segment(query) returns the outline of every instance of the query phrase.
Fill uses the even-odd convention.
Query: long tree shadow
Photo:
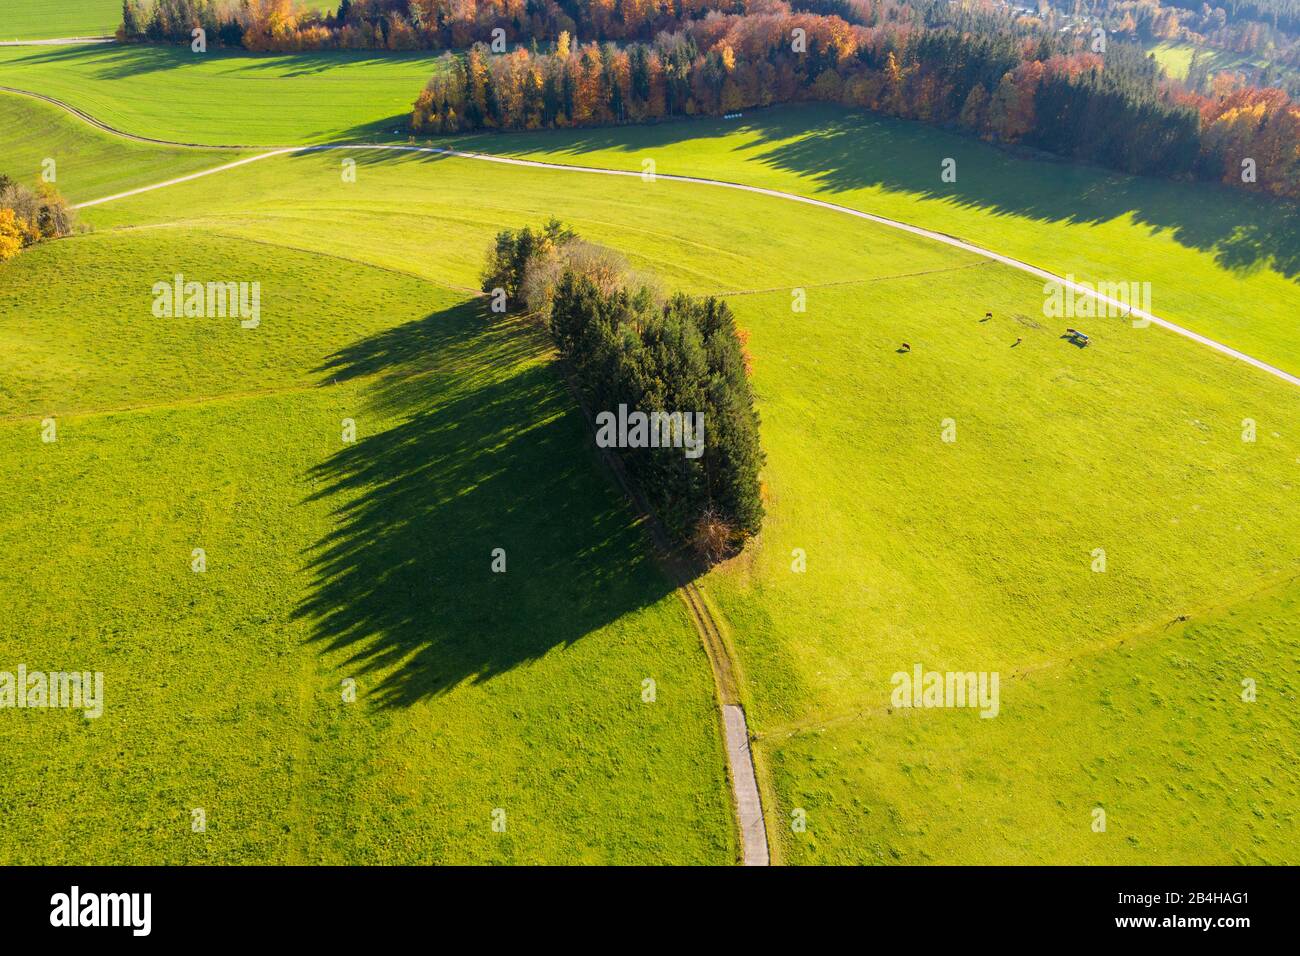
[[[21,53],[11,56],[6,62],[18,66],[38,66],[44,64],[81,67],[88,70],[96,80],[111,81],[195,66],[196,58],[187,45],[129,43],[125,44],[84,44],[23,48]],[[275,77],[291,78],[345,70],[351,67],[377,63],[389,64],[402,61],[427,62],[431,71],[438,54],[427,51],[398,52],[361,50],[352,51],[272,52],[259,53],[240,49],[214,47],[201,57],[205,64],[219,64],[228,71],[243,71],[252,75],[261,71]]]
[[[655,150],[683,146],[683,158],[708,156],[708,142],[738,132],[746,135],[734,148],[755,163],[792,174],[809,183],[801,192],[838,193],[875,188],[1043,222],[1100,224],[1131,216],[1136,223],[1168,232],[1177,243],[1213,254],[1220,266],[1239,273],[1269,266],[1291,280],[1300,279],[1300,205],[1210,183],[1191,183],[1128,175],[1026,151],[1014,152],[989,145],[970,135],[862,111],[824,104],[802,104],[747,112],[741,121],[701,119],[614,128],[464,136],[448,141],[462,149],[501,153],[547,151],[581,164],[584,154],[606,151],[653,156]],[[958,181],[945,184],[940,177],[941,161],[949,156],[958,159]],[[658,164],[661,174],[683,171],[665,159]],[[736,170],[723,170],[721,178],[737,178]],[[710,175],[709,170],[691,168],[695,175]]]
[[[1289,279],[1300,278],[1300,205],[1210,183],[1178,182],[1124,174],[1039,154],[1023,155],[988,145],[971,136],[931,128],[919,123],[863,113],[829,111],[815,136],[800,136],[808,128],[788,113],[778,113],[758,127],[761,163],[816,180],[822,188],[835,192],[874,187],[952,202],[959,205],[1048,222],[1099,224],[1130,216],[1138,224],[1169,231],[1178,244],[1213,253],[1220,266],[1239,273],[1268,265]],[[961,173],[954,183],[941,182],[939,171],[942,157],[958,157]]]
[[[599,470],[580,418],[555,373],[540,356],[546,347],[535,330],[516,320],[486,317],[476,304],[466,304],[367,338],[335,354],[321,370],[328,381],[378,375],[357,426],[380,419],[387,425],[357,440],[311,470],[319,489],[309,499],[332,503],[335,528],[318,542],[308,559],[314,587],[295,612],[313,623],[312,639],[329,652],[344,652],[340,666],[349,676],[360,676],[374,705],[401,707],[442,694],[467,681],[479,683],[546,654],[667,595],[672,587],[650,562],[642,528]],[[492,572],[493,549],[505,550],[506,573]]]

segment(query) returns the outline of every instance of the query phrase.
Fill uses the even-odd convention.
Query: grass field
[[[1218,730],[1223,714],[1188,699],[1188,681],[1160,629],[1183,614],[1199,622],[1220,605],[1236,605],[1261,586],[1295,575],[1300,442],[1291,427],[1300,402],[1284,385],[1245,380],[1231,364],[1204,363],[1172,341],[1115,323],[1086,351],[1075,350],[1033,312],[1034,289],[992,267],[874,285],[869,313],[849,290],[817,293],[805,323],[792,322],[784,295],[738,299],[739,320],[752,331],[772,505],[760,547],[711,576],[706,586],[742,651],[760,759],[773,769],[776,834],[786,861],[1187,862],[1232,858],[1293,859],[1290,810],[1300,792],[1295,766],[1296,714],[1278,681],[1298,635],[1293,617],[1279,617],[1261,655],[1237,660],[1274,677],[1274,702]],[[1131,720],[1104,745],[1091,735],[1066,748],[1067,726],[1093,727],[1105,681],[1093,679],[1094,697],[1040,699],[1036,683],[1023,691],[1008,676],[1042,668],[1081,681],[1074,660],[1105,657],[1117,644],[1151,640],[1144,690],[1169,708],[1134,712],[1120,694],[1116,720]],[[1000,672],[1005,722],[946,710],[887,718],[892,676],[919,663],[929,670]],[[1128,841],[1088,844],[1090,808],[1059,780],[1092,772],[1108,746],[1112,754],[1094,800],[1122,793],[1146,800],[1138,855]],[[1185,748],[1232,773],[1238,789],[1230,804],[1220,776],[1167,776],[1168,754]],[[1231,831],[1183,827],[1189,811],[1227,819],[1251,790],[1273,794],[1267,814],[1239,814]],[[788,829],[796,807],[822,821],[810,841]],[[1215,673],[1221,701],[1252,671]],[[1267,414],[1255,445],[1241,442],[1241,420]],[[1027,717],[1055,707],[1055,721],[1027,737]],[[995,321],[981,324],[970,301],[994,304]],[[1050,750],[1057,764],[1050,778],[1032,771]],[[1117,681],[1126,664],[1106,663],[1101,677]],[[791,571],[796,548],[806,554],[807,572]],[[956,442],[941,441],[944,420],[955,423]],[[1106,571],[1092,570],[1097,548],[1105,549]],[[949,772],[951,751],[973,762]],[[913,345],[908,356],[892,351],[899,340]]]
[[[10,596],[0,629],[0,657],[6,667],[102,669],[107,686],[103,718],[54,711],[0,724],[8,765],[0,787],[5,820],[0,855],[7,862],[732,862],[736,853],[709,668],[682,606],[647,558],[644,538],[586,446],[583,427],[534,330],[491,321],[465,293],[359,262],[221,237],[196,226],[98,232],[32,249],[4,267],[0,289],[1,585]],[[150,286],[176,272],[263,284],[261,326],[244,331],[235,319],[155,319]],[[506,574],[489,572],[494,547],[508,554]],[[192,809],[207,811],[207,833],[190,832]],[[358,681],[358,702],[342,702],[343,679]],[[56,416],[57,442],[41,442],[43,421]],[[207,551],[206,573],[191,571],[193,548]],[[343,419],[356,421],[356,444],[341,441]],[[657,701],[641,702],[644,679],[656,680]],[[506,810],[506,832],[492,830],[494,809]]]
[[[917,124],[811,104],[751,112],[738,121],[699,120],[629,128],[480,136],[455,141],[468,148],[550,161],[640,170],[644,159],[654,159],[659,173],[712,177],[813,196],[944,232],[1059,273],[1090,281],[1150,283],[1151,311],[1295,373],[1300,372],[1300,344],[1291,332],[1300,303],[1300,214],[1294,206],[1250,199],[1226,188],[1123,176],[1098,169],[1013,156],[977,140]],[[433,65],[429,58],[338,54],[196,58],[184,49],[74,47],[54,51],[0,50],[0,83],[57,96],[128,132],[185,142],[264,145],[342,140],[406,139],[395,134]],[[957,182],[940,181],[941,162],[946,157],[957,159]]]
[[[686,291],[726,293],[749,336],[763,427],[768,523],[750,550],[701,581],[737,652],[777,856],[788,862],[1295,862],[1298,714],[1285,677],[1294,667],[1296,622],[1300,391],[1173,334],[1092,319],[1093,346],[1078,350],[1043,315],[1041,282],[966,253],[814,207],[706,187],[388,154],[357,154],[357,182],[342,181],[339,152],[276,158],[85,211],[94,233],[31,250],[5,267],[0,303],[5,490],[0,495],[0,575],[19,623],[0,661],[26,651],[19,637],[36,621],[52,656],[117,658],[129,703],[90,729],[113,734],[120,749],[94,747],[79,716],[20,724],[22,764],[0,795],[49,834],[75,819],[144,819],[129,835],[103,834],[95,859],[731,860],[735,853],[707,666],[689,626],[591,455],[534,333],[483,317],[467,295],[493,232],[557,215]],[[663,172],[764,177],[912,220],[951,211],[964,238],[977,229],[1046,254],[1198,272],[1216,283],[1176,301],[1205,323],[1203,303],[1251,290],[1245,335],[1286,350],[1293,283],[1260,261],[1234,268],[1146,213],[1082,217],[1027,171],[1017,185],[1037,214],[880,184],[837,183],[788,157],[839,154],[842,175],[891,156],[925,156],[916,128],[811,109],[800,133],[792,110],[769,114],[782,136],[706,123],[491,142],[500,148],[636,168],[649,147]],[[150,285],[174,272],[263,282],[260,329],[161,324],[148,313]],[[998,719],[952,710],[887,714],[891,673],[925,668],[1000,671],[1004,682]],[[199,844],[185,828],[186,806],[225,795],[230,830]],[[520,834],[495,842],[485,816],[508,793],[526,807]],[[498,583],[473,559],[503,538],[526,556]],[[662,673],[679,693],[648,725],[639,680]],[[340,677],[360,667],[369,697],[353,710],[336,705]],[[107,792],[51,801],[97,770],[114,781]],[[1186,215],[1246,217],[1216,193]],[[971,145],[984,176],[1020,162]],[[186,569],[195,540],[212,542],[207,576]],[[46,770],[52,740],[72,748],[68,767]],[[39,443],[41,418],[58,413],[60,442]],[[340,446],[340,418],[356,417],[363,440]],[[1237,704],[1243,678],[1259,678],[1259,701]],[[1111,816],[1106,835],[1089,829],[1097,805]],[[1165,221],[1193,205],[1166,193]],[[807,291],[807,312],[791,311],[791,288]],[[1136,204],[1139,184],[1105,178]],[[809,814],[806,834],[788,826],[796,808]],[[807,572],[791,572],[794,548],[807,552]],[[1241,441],[1245,418],[1258,422],[1258,441]]]
[[[112,35],[122,19],[122,4],[117,0],[78,0],[66,3],[52,3],[47,0],[0,0],[0,41]]]
[[[889,712],[878,703],[851,721],[762,741],[787,813],[779,820],[787,858],[793,862],[953,863],[1150,864],[1295,864],[1300,780],[1295,768],[1296,700],[1294,685],[1282,675],[1293,672],[1300,621],[1300,591],[1295,582],[1189,624],[1178,624],[1008,681],[1001,686],[1002,711],[996,720],[938,711]],[[788,827],[792,808],[804,809],[808,828],[797,835]],[[1256,701],[1242,701],[1243,679],[1259,681]],[[1093,832],[1093,810],[1106,812],[1106,831]]]
[[[186,143],[229,145],[293,145],[339,138],[358,140],[393,136],[404,125],[415,97],[435,67],[436,57],[426,53],[397,54],[359,51],[284,55],[252,55],[216,50],[194,55],[187,47],[126,45],[82,45],[78,46],[0,48],[0,85],[36,91],[68,102],[115,128],[140,135]]]
[[[23,96],[0,92],[0,126],[6,129],[5,150],[0,160],[0,171],[19,181],[34,184],[41,179],[46,160],[54,160],[54,184],[73,202],[85,201],[218,165],[238,157],[241,153],[216,150],[202,150],[165,147],[100,136],[89,124],[68,121],[68,114],[62,108]]]
[[[1236,53],[1207,46],[1200,48],[1203,59],[1207,65],[1211,76],[1219,71],[1243,72],[1252,81],[1257,81],[1260,73],[1268,64],[1268,57]],[[1171,78],[1186,79],[1194,53],[1198,49],[1194,44],[1181,42],[1164,41],[1149,45],[1148,50]],[[1296,71],[1274,63],[1273,82],[1279,85],[1278,80],[1284,78],[1290,79],[1296,75]]]

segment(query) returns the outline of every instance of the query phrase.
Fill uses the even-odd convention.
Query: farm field
[[[47,160],[54,160],[55,185],[72,201],[81,202],[229,162],[244,154],[234,151],[172,148],[101,135],[86,123],[69,122],[69,114],[59,107],[21,95],[0,92],[0,127],[6,129],[3,172],[21,181],[37,181]]]
[[[357,140],[382,136],[392,139],[408,115],[414,98],[433,70],[438,57],[425,53],[377,53],[355,51],[313,54],[249,55],[213,49],[200,56],[187,48],[112,44],[47,47],[0,47],[0,85],[42,93],[67,102],[112,127],[138,135],[187,143],[222,145],[293,145],[342,138]]]
[[[1207,46],[1201,48],[1202,57],[1211,74],[1222,71],[1243,72],[1252,77],[1268,66],[1268,57],[1237,53]],[[1164,41],[1149,45],[1148,50],[1171,77],[1186,79],[1197,46],[1191,43],[1171,41]],[[1294,75],[1294,71],[1274,64],[1274,82]]]
[[[968,253],[813,207],[701,185],[595,176],[422,155],[331,151],[274,158],[83,211],[94,232],[27,251],[0,272],[0,433],[9,480],[0,496],[1,582],[15,595],[14,621],[39,621],[52,653],[118,657],[132,703],[94,728],[122,746],[94,748],[75,714],[24,727],[23,759],[36,776],[52,739],[78,754],[44,791],[73,787],[78,774],[119,772],[112,792],[49,803],[14,782],[0,798],[52,832],[74,815],[144,818],[136,833],[103,835],[97,858],[216,859],[731,862],[736,853],[710,678],[698,640],[597,461],[535,330],[488,316],[470,293],[493,233],[560,215],[586,238],[614,247],[674,289],[726,295],[749,337],[767,461],[768,522],[752,548],[700,581],[737,652],[777,859],[786,862],[1294,862],[1297,712],[1276,679],[1295,655],[1296,603],[1300,390],[1160,329],[1091,319],[1092,347],[1076,349],[1043,314],[1041,282]],[[879,186],[845,189],[935,216],[947,208],[990,231],[1100,229],[1095,255],[1124,235],[1132,262],[1181,256],[1228,289],[1257,291],[1258,341],[1286,346],[1285,278],[1261,265],[1231,270],[1162,230],[1005,213]],[[628,142],[583,150],[579,134],[492,140],[502,150],[636,169],[649,141],[661,172],[688,173],[734,150],[736,168],[826,191],[816,176],[774,170],[755,131],[698,123],[602,133]],[[263,283],[263,325],[160,323],[148,311],[150,285],[173,272]],[[925,667],[1003,672],[1003,712],[997,721],[958,711],[887,715],[891,673]],[[179,809],[202,800],[227,808],[228,831],[196,844]],[[843,135],[903,138],[913,127],[807,109],[818,136],[829,121],[860,125]],[[485,823],[505,791],[529,821],[503,841]],[[337,705],[339,680],[359,668],[366,694],[353,710]],[[513,564],[499,584],[486,571],[491,543],[504,537]],[[1257,703],[1235,705],[1242,677],[1267,674]],[[211,542],[206,576],[187,570],[195,537]],[[164,786],[120,772],[165,762]],[[663,711],[639,702],[643,677],[658,681]],[[1098,804],[1116,821],[1102,840],[1088,826]],[[31,500],[58,534],[31,535]],[[341,418],[355,417],[363,438],[340,445]],[[176,762],[170,749],[194,738],[214,741]],[[40,443],[41,419],[54,414],[60,441]],[[86,129],[88,156],[118,142]],[[787,825],[796,809],[809,814],[806,834]],[[793,288],[807,292],[807,312],[791,310]],[[1243,419],[1258,422],[1258,440],[1242,442]],[[245,690],[213,699],[214,683]]]
[[[1193,43],[1170,41],[1150,44],[1147,50],[1170,75],[1179,79],[1185,79],[1197,48]],[[1262,64],[1254,58],[1243,54],[1236,54],[1229,51],[1205,47],[1201,51],[1212,72],[1236,69],[1244,67],[1256,68]]]
[[[80,0],[74,3],[53,4],[45,0],[0,0],[0,41],[99,36],[112,35],[122,19],[122,4],[116,0]]]
[[[782,826],[786,861],[793,863],[1021,863],[1028,859],[1059,865],[1294,864],[1297,829],[1293,809],[1300,794],[1294,756],[1297,731],[1295,690],[1290,681],[1260,676],[1292,673],[1300,624],[1300,589],[1294,580],[1188,623],[1175,624],[1004,681],[998,718],[982,721],[976,713],[888,712],[887,698],[838,723],[759,740],[788,813],[803,808],[808,828],[799,835]],[[1244,679],[1259,680],[1257,700],[1248,704],[1241,698]],[[1104,833],[1092,829],[1096,809],[1106,812]]]
[[[1289,371],[1300,374],[1300,351],[1290,318],[1300,310],[1300,214],[1291,206],[1255,201],[1225,189],[1198,187],[1192,202],[1186,185],[1058,162],[1018,157],[968,137],[916,124],[813,103],[751,112],[738,121],[700,120],[611,129],[480,135],[446,141],[462,148],[545,161],[640,171],[645,159],[654,159],[658,173],[723,179],[818,198],[947,233],[1055,272],[1091,282],[1149,283],[1152,312]],[[272,146],[330,141],[407,141],[402,125],[411,103],[434,66],[428,58],[367,59],[349,54],[198,58],[172,49],[81,47],[58,51],[0,50],[0,83],[58,97],[127,132],[183,142]],[[957,182],[940,181],[940,159],[957,160]],[[241,103],[238,113],[221,106],[230,99]]]
[[[731,863],[736,855],[708,665],[682,606],[648,558],[642,533],[584,445],[584,427],[534,330],[489,320],[475,299],[423,279],[337,258],[221,237],[193,227],[99,231],[34,248],[4,266],[0,437],[5,485],[0,497],[0,583],[13,594],[0,625],[0,659],[36,666],[86,666],[106,673],[105,714],[96,722],[68,712],[0,724],[9,769],[0,785],[0,857],[6,862],[446,862]],[[151,312],[151,284],[176,272],[263,283],[261,326],[245,331],[235,319],[159,321]],[[493,547],[506,549],[507,573],[490,573]],[[192,809],[206,810],[206,834],[190,832]],[[645,679],[657,682],[654,706],[641,702]],[[55,417],[57,442],[41,442],[47,417]],[[193,548],[205,549],[206,571],[192,571]],[[357,442],[343,443],[344,418],[355,421]],[[356,680],[356,703],[343,701],[346,679]],[[496,809],[505,811],[506,832],[493,830]]]

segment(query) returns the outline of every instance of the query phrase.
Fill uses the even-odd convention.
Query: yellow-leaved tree
[[[23,231],[13,210],[8,208],[0,208],[0,262],[5,261],[17,254],[23,246]]]

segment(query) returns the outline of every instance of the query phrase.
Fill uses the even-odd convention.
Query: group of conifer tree
[[[758,531],[763,517],[759,473],[764,461],[744,339],[727,304],[720,299],[661,294],[652,278],[635,275],[617,253],[584,241],[554,218],[541,229],[502,230],[489,252],[483,275],[483,291],[503,297],[515,310],[531,312],[545,322],[588,408],[596,417],[619,409],[663,416],[663,438],[671,437],[667,422],[678,414],[694,416],[701,445],[699,455],[687,455],[690,433],[654,447],[620,447],[617,452],[626,470],[678,543],[689,544],[707,559],[717,560],[740,549],[745,539]]]

